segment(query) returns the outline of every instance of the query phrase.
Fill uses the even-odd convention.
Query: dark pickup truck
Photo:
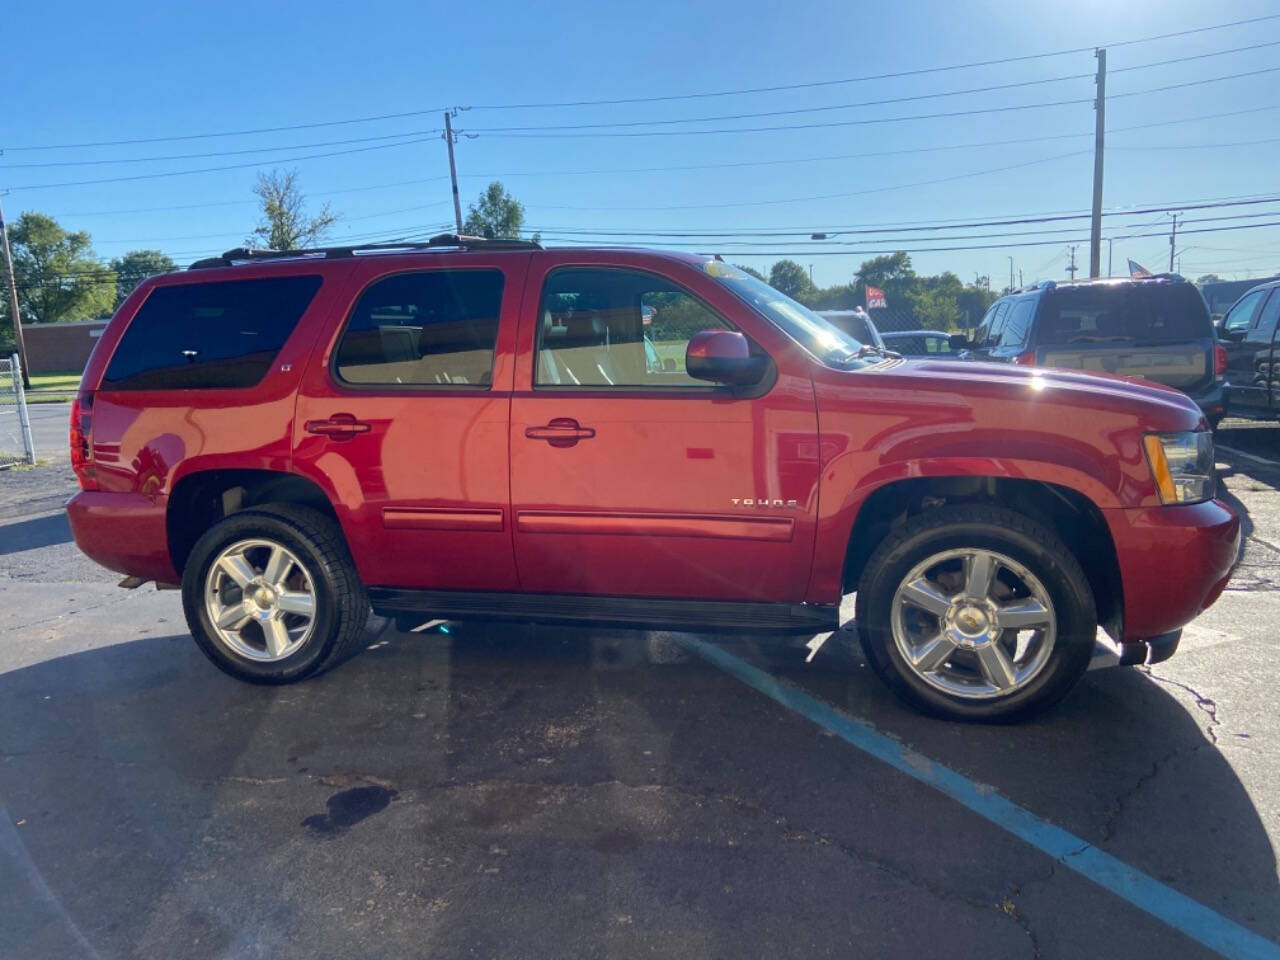
[[[1140,378],[1175,388],[1191,396],[1214,426],[1225,411],[1224,387],[1227,353],[1216,337],[1206,306],[1195,286],[1174,273],[1150,277],[1062,282],[1047,281],[1000,298],[983,318],[972,338],[955,337],[955,345],[967,347],[971,359],[1051,367]]]

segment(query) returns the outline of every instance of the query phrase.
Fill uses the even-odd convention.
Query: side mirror
[[[1224,325],[1219,326],[1218,333],[1219,339],[1235,342],[1239,342],[1245,339],[1246,331],[1242,330],[1227,330]]]
[[[968,349],[974,346],[965,334],[951,334],[948,338],[949,345],[952,351],[959,351]]]
[[[738,386],[757,384],[763,377],[768,365],[768,357],[751,355],[747,338],[740,332],[721,329],[702,330],[691,338],[686,351],[686,371],[691,377],[716,383]]]

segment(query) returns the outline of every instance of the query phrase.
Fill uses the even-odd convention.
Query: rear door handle
[[[327,419],[305,421],[305,430],[310,433],[329,437],[336,440],[349,440],[358,434],[368,433],[371,429],[371,425],[367,422],[357,420],[353,415],[346,413],[338,413]]]
[[[580,440],[593,438],[597,433],[594,428],[580,426],[578,422],[571,418],[554,418],[547,425],[525,428],[525,436],[530,439],[545,440],[553,447],[566,447],[573,446]]]

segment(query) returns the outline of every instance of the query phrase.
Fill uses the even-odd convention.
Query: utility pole
[[[1071,280],[1074,280],[1077,269],[1075,259],[1076,246],[1072,244],[1069,248],[1069,263],[1067,271]]]
[[[15,344],[21,370],[23,387],[30,390],[30,384],[15,276],[6,223],[4,219],[2,204],[0,204],[0,234],[3,238],[3,249],[6,271],[11,317],[14,332]]]
[[[1172,225],[1170,239],[1169,272],[1174,272],[1175,245],[1176,243],[1177,213],[1171,214],[1172,220]]]
[[[444,116],[445,131],[444,135],[447,145],[451,179],[453,204],[455,213],[456,231],[459,236],[463,234],[463,228],[454,152],[455,138],[451,128],[451,111],[445,111]]]
[[[1112,262],[1113,242],[1113,238],[1107,238],[1108,248],[1108,278],[1112,278]]]
[[[1011,293],[1015,289],[1014,284],[1014,259],[1012,256],[1008,256],[1010,268],[1010,280],[1009,287]]]
[[[1018,284],[1020,289],[1024,286],[1023,273],[1022,269],[1020,267],[1018,270]]]
[[[1090,278],[1100,277],[1101,210],[1102,206],[1105,115],[1106,48],[1098,48],[1095,52],[1098,62],[1096,81],[1097,87],[1097,96],[1095,102],[1095,141],[1090,253]]]

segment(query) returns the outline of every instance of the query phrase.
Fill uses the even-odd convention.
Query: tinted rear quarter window
[[[1132,341],[1143,342],[1170,342],[1213,337],[1212,329],[1205,303],[1193,286],[1185,283],[1149,283],[1104,285],[1057,288],[1046,292],[1037,325],[1037,339],[1040,344],[1056,345]]]
[[[101,388],[120,390],[153,390],[248,388],[260,383],[321,285],[320,276],[286,277],[164,286],[152,290],[125,332],[108,366]]]

